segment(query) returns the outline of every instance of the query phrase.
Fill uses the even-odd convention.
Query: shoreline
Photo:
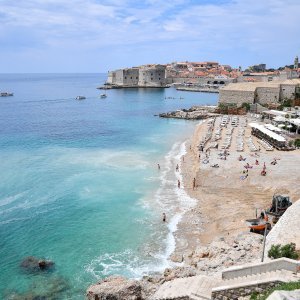
[[[265,209],[269,207],[274,193],[281,194],[289,194],[293,203],[300,198],[300,173],[296,171],[300,163],[300,150],[286,152],[276,150],[268,152],[264,149],[255,154],[247,147],[247,140],[251,137],[254,144],[258,147],[257,137],[251,136],[251,130],[247,123],[252,121],[250,117],[239,116],[240,125],[232,130],[232,142],[228,149],[229,154],[226,160],[220,160],[219,153],[225,151],[211,148],[208,152],[209,163],[205,162],[205,151],[210,145],[209,141],[205,146],[200,160],[198,146],[207,131],[209,119],[203,121],[195,126],[188,140],[179,145],[179,151],[181,146],[185,145],[185,150],[174,155],[170,168],[179,160],[180,172],[175,172],[175,176],[183,182],[180,189],[174,188],[177,192],[187,196],[196,202],[189,207],[182,206],[186,203],[179,197],[178,203],[170,202],[179,206],[170,212],[169,231],[167,238],[171,235],[175,245],[174,251],[167,257],[168,267],[161,272],[152,272],[138,280],[127,279],[120,277],[109,277],[90,286],[87,291],[87,299],[92,300],[98,299],[94,295],[119,294],[137,295],[144,300],[153,299],[153,295],[159,290],[162,284],[177,278],[185,278],[200,275],[215,277],[220,276],[221,272],[228,267],[260,262],[262,253],[262,235],[250,232],[244,220],[255,217],[255,210]],[[241,127],[243,127],[245,146],[243,152],[237,152],[237,141]],[[221,130],[220,147],[228,135],[227,127]],[[217,117],[213,132],[213,137],[221,122],[221,117]],[[265,162],[268,176],[259,175]],[[245,166],[247,162],[251,167],[245,178]],[[196,188],[193,190],[193,178],[196,178]],[[247,161],[242,161],[238,159],[241,154]],[[271,164],[276,156],[277,162],[276,166]],[[214,169],[210,166],[217,163],[219,167]],[[171,253],[170,248],[166,248],[165,254]],[[122,286],[116,289],[117,284]],[[174,187],[174,181],[170,184]],[[259,165],[255,164],[258,159]]]
[[[208,121],[204,121],[196,126],[193,133],[186,143],[187,152],[181,160],[181,166],[184,185],[186,193],[197,202],[195,207],[185,213],[175,233],[176,249],[172,255],[177,256],[186,256],[199,246],[207,246],[216,238],[232,237],[240,233],[245,233],[249,231],[244,221],[245,219],[255,217],[255,210],[267,208],[270,204],[274,193],[288,193],[294,201],[300,198],[300,188],[297,184],[300,179],[300,175],[293,177],[288,175],[291,173],[297,175],[297,161],[300,166],[300,151],[284,152],[275,150],[270,153],[262,149],[258,160],[266,162],[269,171],[266,177],[260,176],[261,166],[254,166],[249,177],[245,180],[240,180],[243,168],[243,163],[238,161],[238,157],[241,153],[253,166],[255,159],[246,147],[245,152],[235,152],[235,136],[229,150],[230,154],[227,161],[221,161],[217,159],[217,150],[211,148],[210,163],[203,165],[202,160],[205,154],[201,153],[201,162],[199,156],[198,146],[202,137],[206,130],[205,125]],[[279,163],[275,166],[269,166],[274,156],[278,158]],[[220,163],[220,168],[210,168],[211,163]],[[194,176],[196,180],[196,189],[191,188]],[[250,135],[250,130],[247,126],[245,135]],[[254,143],[258,145],[257,138],[253,137]],[[280,180],[284,176],[286,180]],[[217,117],[217,122],[221,117]]]

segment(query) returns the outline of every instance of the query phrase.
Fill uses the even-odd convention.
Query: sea
[[[177,188],[177,181],[182,175],[174,170],[185,150],[185,142],[191,136],[198,121],[191,121],[159,118],[156,114],[195,105],[216,104],[218,96],[214,94],[177,91],[173,88],[159,89],[116,89],[107,91],[107,98],[100,98],[101,91],[95,88],[105,82],[107,74],[0,74],[0,91],[13,91],[14,97],[0,97],[0,299],[76,299],[83,299],[88,286],[112,274],[135,278],[161,271],[172,264],[168,259],[175,246],[174,233],[185,210],[193,206],[195,200],[188,197],[184,190]],[[50,260],[56,264],[50,271],[37,272],[22,268],[20,264],[28,256]],[[74,100],[79,95],[85,96],[86,100]],[[162,222],[162,213],[167,215],[167,222]]]

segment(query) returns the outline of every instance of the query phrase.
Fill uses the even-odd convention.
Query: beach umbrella
[[[282,128],[286,126],[283,124],[279,124],[277,127]]]
[[[290,125],[285,126],[288,128],[292,128],[294,126]]]

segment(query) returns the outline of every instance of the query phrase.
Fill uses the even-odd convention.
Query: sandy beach
[[[246,117],[239,117],[239,125],[233,128],[231,144],[227,150],[229,154],[226,160],[220,159],[219,153],[225,151],[220,149],[211,149],[207,151],[208,159],[206,160],[206,150],[210,143],[206,144],[203,152],[199,152],[198,147],[201,140],[208,130],[207,120],[196,127],[192,136],[186,143],[187,152],[182,161],[181,166],[185,188],[190,197],[197,199],[196,207],[185,213],[176,233],[176,249],[175,254],[182,254],[193,251],[198,246],[206,246],[217,237],[234,236],[239,233],[250,231],[243,220],[255,217],[256,210],[260,211],[269,207],[274,193],[289,194],[293,202],[300,198],[300,174],[299,170],[300,162],[300,150],[290,151],[266,151],[258,142],[257,138],[252,136],[253,143],[261,151],[251,152],[246,142],[251,135],[251,129],[249,125],[246,126]],[[237,152],[237,138],[239,131],[244,128],[243,140],[245,144],[243,152]],[[221,132],[221,138],[218,142],[221,146],[226,136],[227,129],[231,127],[230,123]],[[221,116],[215,120],[213,135],[220,124]],[[250,166],[247,179],[243,172],[248,162]],[[267,175],[262,177],[260,173],[265,162]],[[196,188],[193,190],[193,178],[196,178]],[[241,154],[246,160],[241,162],[238,158]],[[277,161],[276,165],[271,164],[275,157]],[[247,117],[248,124],[254,121]],[[213,164],[218,164],[219,168],[212,167]],[[255,165],[257,159],[260,165]]]

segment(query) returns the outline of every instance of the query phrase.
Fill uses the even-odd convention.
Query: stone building
[[[147,65],[145,66],[141,66],[139,69],[139,78],[138,85],[141,87],[162,87],[166,86],[166,77],[165,73],[166,69],[166,66],[162,65]]]
[[[296,89],[300,88],[300,79],[292,79],[283,81],[264,82],[232,83],[220,89],[219,99],[219,103],[230,104],[235,104],[240,107],[243,103],[255,104],[256,103],[262,104],[279,103],[286,99],[294,99],[296,94]]]
[[[139,67],[127,68],[108,72],[108,78],[106,84],[117,87],[165,87],[166,85],[165,71],[166,67],[162,65],[148,65]]]

